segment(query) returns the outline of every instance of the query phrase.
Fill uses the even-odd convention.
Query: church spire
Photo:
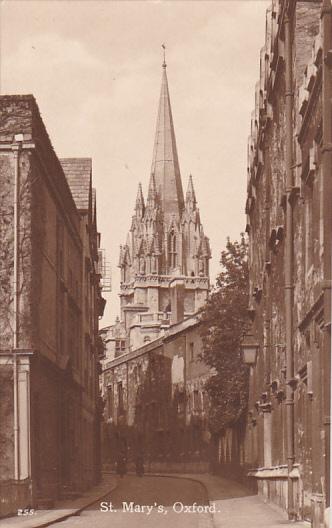
[[[135,207],[136,215],[142,218],[144,214],[145,204],[144,205],[144,200],[141,183],[139,183],[138,188]]]
[[[153,173],[151,173],[148,191],[147,202],[147,206],[151,208],[154,208],[156,204],[156,187],[155,178]]]
[[[196,209],[196,204],[197,204],[193,183],[192,176],[190,173],[189,179],[188,186],[186,194],[186,205],[187,209],[192,210],[192,211]]]
[[[151,173],[154,174],[156,189],[161,203],[161,207],[164,214],[165,218],[170,218],[174,213],[177,217],[181,216],[184,205],[184,199],[175,136],[168,86],[165,57],[164,57],[161,89],[156,130]]]

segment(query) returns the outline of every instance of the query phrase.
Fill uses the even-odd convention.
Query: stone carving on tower
[[[170,282],[176,277],[182,278],[184,285],[184,306],[185,316],[192,315],[205,303],[209,289],[209,260],[211,256],[209,240],[204,233],[199,214],[192,176],[190,175],[186,194],[184,198],[170,101],[165,60],[163,64],[162,82],[150,178],[146,203],[143,194],[140,182],[130,229],[125,245],[120,247],[119,267],[121,268],[121,318],[127,332],[130,349],[134,349],[157,337],[169,326],[170,298]]]

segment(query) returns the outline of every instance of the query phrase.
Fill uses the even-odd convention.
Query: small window
[[[189,345],[190,349],[190,361],[194,361],[194,343],[191,342]]]

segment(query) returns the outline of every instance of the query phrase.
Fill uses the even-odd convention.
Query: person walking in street
[[[144,459],[142,453],[138,453],[136,457],[136,474],[137,476],[142,477],[144,476]]]
[[[126,458],[124,454],[122,453],[121,452],[117,460],[117,464],[116,467],[117,473],[120,477],[121,479],[127,473],[126,460]]]

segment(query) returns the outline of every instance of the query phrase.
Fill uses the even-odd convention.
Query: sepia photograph
[[[151,528],[276,528],[282,525],[303,528],[330,527],[330,489],[332,161],[332,0],[0,0],[0,528]]]

